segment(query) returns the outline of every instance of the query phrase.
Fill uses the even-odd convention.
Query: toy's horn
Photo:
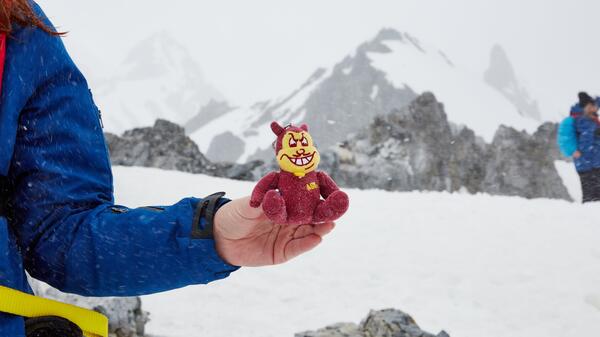
[[[308,132],[308,125],[306,124],[302,124],[300,127],[301,129],[307,132]]]
[[[276,122],[275,121],[271,123],[271,129],[275,135],[279,136],[280,135],[286,130],[280,125]]]

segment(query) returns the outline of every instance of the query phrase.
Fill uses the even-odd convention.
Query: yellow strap
[[[85,337],[108,337],[108,319],[103,315],[94,311],[81,308],[76,306],[38,297],[18,291],[13,289],[0,286],[0,312],[26,317],[58,316],[69,320],[81,328]]]

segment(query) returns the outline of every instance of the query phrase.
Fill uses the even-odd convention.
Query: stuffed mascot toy
[[[269,219],[278,224],[287,224],[291,225],[329,222],[340,218],[347,210],[349,206],[349,198],[325,172],[317,171],[320,157],[306,125],[283,127],[276,122],[272,122],[271,128],[277,139],[274,145],[277,161],[280,168],[280,172],[271,172],[260,180],[253,191],[250,202],[250,206],[256,208],[262,206],[264,212]]]

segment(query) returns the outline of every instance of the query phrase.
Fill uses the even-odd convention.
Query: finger
[[[302,225],[297,228],[293,234],[293,238],[296,239],[305,237],[311,234],[315,234],[315,228],[311,225]]]
[[[330,233],[335,227],[335,222],[326,222],[328,223],[316,224],[312,227],[314,228],[314,233],[322,237],[323,237]]]
[[[305,237],[299,239],[295,239],[291,241],[285,246],[284,255],[286,261],[290,260],[298,256],[311,250],[320,244],[322,240],[321,237],[315,234],[312,234]]]

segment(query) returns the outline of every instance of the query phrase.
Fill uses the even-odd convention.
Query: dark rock
[[[543,151],[548,153],[553,160],[566,160],[566,158],[561,154],[557,144],[558,124],[550,122],[546,122],[540,126],[533,136],[533,140],[535,141],[537,146],[545,149]]]
[[[308,331],[300,333],[295,334],[295,337],[365,337],[365,334],[360,330],[358,325],[353,323],[339,323],[314,331]]]
[[[528,198],[537,198],[544,197],[549,198],[570,199],[568,192],[555,168],[553,159],[546,144],[538,142],[535,136],[528,135],[525,131],[518,131],[512,128],[501,126],[497,132],[489,149],[489,158],[487,163],[486,176],[481,190],[491,194],[522,196]]]
[[[295,337],[450,337],[444,330],[436,335],[423,331],[411,316],[399,310],[391,309],[386,309],[377,311],[371,311],[365,320],[363,320],[359,326],[351,323],[340,323],[315,331],[309,331],[295,334]]]
[[[184,129],[176,124],[163,120],[157,120],[153,127],[139,128],[127,131],[121,137],[111,134],[105,135],[113,165],[150,167],[216,176],[242,180],[254,180],[253,170],[264,163],[257,161],[253,161],[242,165],[230,163],[213,163],[202,154],[195,143],[186,135]]]
[[[228,131],[227,131],[214,137],[210,144],[206,155],[210,160],[220,162],[234,162],[244,153],[245,142],[239,137]]]
[[[321,168],[329,172],[341,186],[361,188],[377,188],[395,191],[427,190],[453,192],[463,190],[473,193],[481,192],[497,195],[521,196],[528,198],[555,198],[571,200],[568,192],[554,166],[554,160],[560,157],[555,147],[556,125],[549,123],[542,125],[533,136],[504,126],[500,127],[492,143],[488,145],[468,128],[455,126],[448,122],[443,106],[431,93],[425,93],[404,108],[394,110],[390,114],[377,117],[368,127],[357,133],[350,135],[346,141],[333,148],[331,152],[323,154]]]

